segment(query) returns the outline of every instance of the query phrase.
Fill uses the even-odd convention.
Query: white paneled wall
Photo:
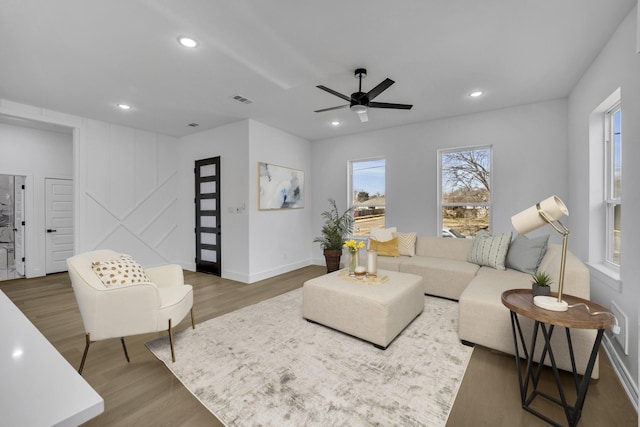
[[[85,120],[84,133],[80,155],[83,160],[80,175],[85,184],[81,190],[81,196],[85,203],[84,230],[82,239],[87,249],[108,248],[131,254],[145,266],[170,262],[176,257],[174,252],[177,227],[177,174],[176,163],[170,159],[177,158],[177,139],[153,133],[92,120]]]

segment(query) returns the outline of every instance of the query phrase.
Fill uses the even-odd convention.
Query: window
[[[439,168],[439,227],[442,237],[450,237],[454,238],[474,236],[479,230],[490,230],[491,194],[491,179],[492,149],[488,146],[449,150],[438,150]]]
[[[604,115],[605,119],[604,127],[605,131],[605,184],[604,204],[605,208],[606,252],[606,261],[618,267],[620,266],[621,232],[621,211],[622,207],[621,192],[622,153],[621,140],[621,109],[620,104],[617,104]]]
[[[354,235],[359,236],[364,236],[369,235],[371,227],[377,227],[384,228],[385,224],[385,159],[369,159],[365,160],[351,161],[349,164],[350,180],[349,201],[353,209],[354,221]]]

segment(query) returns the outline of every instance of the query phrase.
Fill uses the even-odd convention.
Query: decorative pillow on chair
[[[104,285],[108,287],[146,283],[151,283],[142,266],[135,261],[130,255],[122,255],[114,260],[106,261],[97,261],[92,263],[92,269],[98,276]]]
[[[415,231],[410,233],[394,233],[398,239],[398,247],[399,255],[411,256],[415,256],[416,244],[417,234]]]
[[[385,242],[381,242],[373,238],[369,238],[369,250],[376,251],[378,255],[383,256],[399,257],[398,244],[398,238],[396,237],[390,240]]]
[[[479,231],[476,236],[468,259],[469,262],[483,266],[488,266],[500,270],[506,270],[505,263],[505,259],[508,251],[512,233],[506,232],[492,237],[487,231]]]
[[[529,239],[525,236],[518,234],[511,243],[506,258],[506,267],[530,274],[535,274],[547,250],[549,235]]]

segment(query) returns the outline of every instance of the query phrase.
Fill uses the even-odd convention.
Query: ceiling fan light
[[[351,111],[352,111],[356,113],[365,113],[368,111],[368,107],[364,105],[353,105],[350,107]]]

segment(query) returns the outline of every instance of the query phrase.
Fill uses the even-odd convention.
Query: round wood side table
[[[616,319],[607,308],[588,300],[563,293],[563,300],[569,304],[569,309],[563,312],[551,311],[536,306],[530,289],[513,289],[502,293],[502,302],[510,311],[515,350],[516,363],[518,371],[522,408],[556,427],[562,425],[530,407],[534,399],[539,396],[561,406],[564,410],[569,427],[576,426],[580,418],[592,372],[605,329],[613,325]],[[577,397],[573,405],[569,404],[565,395],[551,345],[551,337],[556,326],[565,327]],[[593,329],[598,331],[582,381],[577,374],[570,329]],[[537,390],[545,360],[548,356],[558,388],[559,399]],[[526,345],[518,315],[531,319],[535,322],[529,348]],[[541,329],[544,340],[544,347],[537,369],[533,370],[534,354],[539,329]],[[526,362],[525,375],[522,374],[518,340],[520,340]],[[533,388],[529,394],[529,383]]]

